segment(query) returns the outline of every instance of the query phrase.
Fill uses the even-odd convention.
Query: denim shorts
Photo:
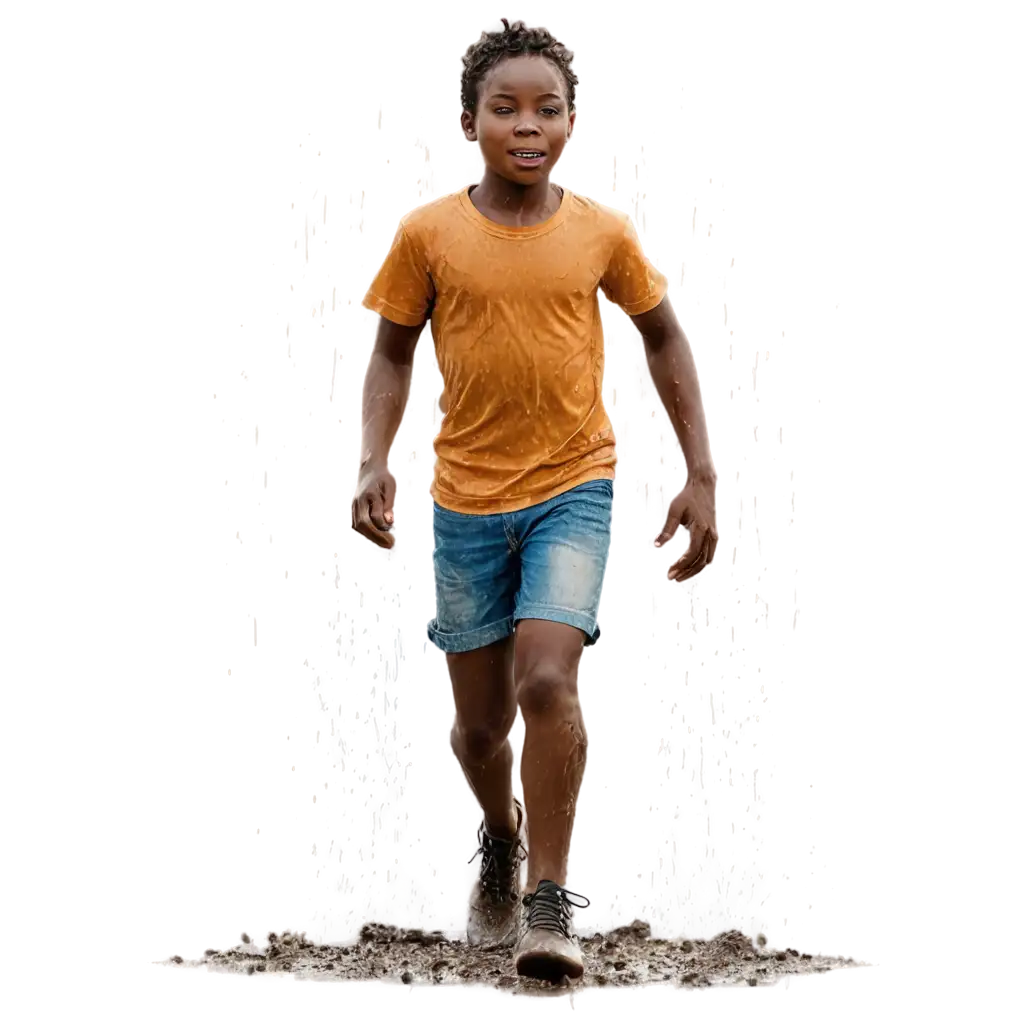
[[[479,514],[457,513],[434,504],[435,568],[437,615],[428,626],[428,638],[445,653],[461,653],[492,644],[512,634],[517,623],[525,618],[543,619],[572,625],[585,633],[584,646],[594,645],[600,635],[597,614],[609,549],[613,490],[612,480],[590,481],[537,505],[511,513]]]

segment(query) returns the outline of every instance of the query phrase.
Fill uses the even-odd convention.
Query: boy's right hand
[[[352,506],[352,528],[379,546],[389,549],[394,546],[395,538],[390,532],[394,521],[393,507],[396,489],[395,479],[385,467],[369,465],[361,472]]]

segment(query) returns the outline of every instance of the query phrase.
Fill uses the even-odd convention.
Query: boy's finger
[[[707,564],[711,564],[713,560],[717,547],[718,540],[717,533],[713,531],[709,531],[709,542],[707,558]]]
[[[668,575],[670,579],[683,580],[700,569],[695,567],[699,561],[701,569],[706,559],[706,546],[707,534],[695,531],[691,538],[691,543],[684,556],[670,568]]]
[[[395,540],[394,536],[388,531],[378,529],[367,515],[358,524],[356,528],[358,532],[377,545],[384,548],[390,548],[394,546]]]
[[[385,518],[385,513],[383,500],[381,496],[375,495],[370,495],[368,500],[369,508],[369,519],[378,530],[384,531],[388,529],[389,525]]]
[[[679,576],[679,581],[691,578],[705,569],[709,563],[708,554],[711,542],[709,534],[705,536],[705,540],[696,560],[686,571]]]
[[[679,517],[670,512],[665,525],[662,531],[655,540],[655,546],[660,547],[674,536],[679,526],[681,521]]]
[[[377,525],[374,521],[372,507],[372,498],[368,496],[361,496],[353,502],[353,529],[381,547],[390,548],[394,546],[394,536],[389,533],[390,527]]]
[[[394,520],[393,508],[395,495],[395,487],[393,478],[387,476],[378,482],[376,490],[370,497],[374,508],[374,521],[380,529],[388,529]]]

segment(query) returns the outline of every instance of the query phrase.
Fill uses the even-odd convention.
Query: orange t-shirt
[[[468,514],[510,512],[538,504],[589,480],[614,478],[615,438],[602,399],[604,347],[597,288],[632,316],[657,307],[667,291],[667,280],[646,259],[630,217],[565,189],[559,210],[545,222],[527,227],[507,227],[487,219],[472,204],[468,187],[418,208],[402,218],[389,252],[362,304],[395,323],[414,327],[429,317],[448,407],[433,447],[437,456],[431,494],[441,507]]]

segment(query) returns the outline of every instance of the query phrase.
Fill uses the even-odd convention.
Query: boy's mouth
[[[519,149],[520,150],[509,151],[516,163],[525,166],[535,166],[542,162],[546,154],[539,150]]]

